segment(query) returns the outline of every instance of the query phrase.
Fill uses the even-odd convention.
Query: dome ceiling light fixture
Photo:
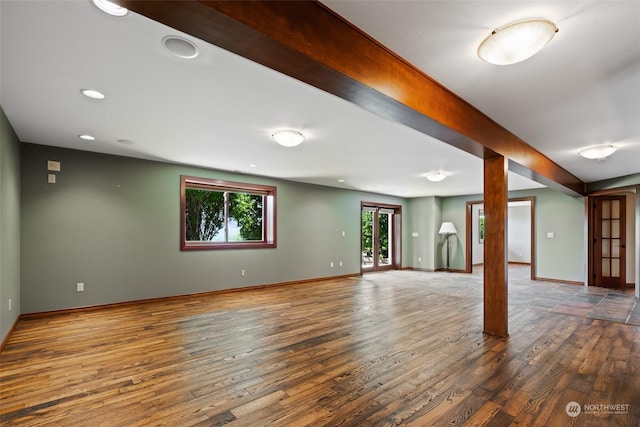
[[[436,172],[431,172],[426,174],[425,177],[430,181],[435,182],[439,182],[445,179],[446,178],[446,174],[445,174],[440,171],[434,171]]]
[[[494,30],[480,45],[477,52],[480,58],[489,63],[497,65],[508,65],[517,63],[526,60],[535,54],[548,44],[558,31],[557,26],[549,20],[540,18],[530,18],[510,23]]]
[[[107,0],[92,0],[95,6],[104,12],[110,15],[120,17],[124,16],[128,13],[128,9],[127,9]]]
[[[302,143],[305,139],[304,135],[300,131],[288,129],[278,130],[272,134],[272,138],[279,144],[285,147],[294,147]]]
[[[587,148],[578,152],[579,155],[585,158],[595,160],[603,160],[615,152],[618,148],[613,145],[609,144],[604,144],[606,145],[595,146]]]

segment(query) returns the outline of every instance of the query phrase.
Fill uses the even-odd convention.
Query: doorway
[[[522,198],[508,198],[508,204],[509,212],[508,216],[513,221],[506,221],[509,225],[508,233],[509,237],[507,246],[509,263],[529,265],[530,275],[530,280],[536,280],[535,265],[535,197],[524,197]],[[466,257],[465,272],[472,273],[474,264],[484,264],[484,247],[483,243],[484,237],[484,213],[482,209],[484,202],[483,200],[467,202],[466,207]],[[520,225],[513,227],[516,223]],[[474,257],[474,252],[478,256]]]
[[[618,195],[593,197],[593,279],[596,286],[619,289],[626,286],[626,196]]]
[[[396,205],[378,204],[364,201],[361,205],[361,272],[378,271],[399,268],[401,261],[400,245],[401,239],[401,207]]]

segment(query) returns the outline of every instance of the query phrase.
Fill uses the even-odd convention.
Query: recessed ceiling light
[[[346,181],[343,179],[338,179],[339,184],[340,183],[344,183]]]
[[[501,27],[493,31],[480,45],[477,52],[479,57],[487,62],[497,65],[508,65],[524,61],[538,52],[551,40],[558,31],[558,29],[554,23],[546,19],[532,18],[514,22]]]
[[[195,44],[188,40],[182,37],[176,36],[166,36],[162,38],[162,42],[166,49],[174,55],[184,59],[193,59],[199,55],[199,51]]]
[[[610,145],[605,145],[590,147],[585,149],[578,152],[579,155],[588,159],[602,160],[614,153],[618,148],[609,144]]]
[[[272,138],[279,144],[286,147],[293,147],[298,145],[302,143],[305,138],[303,134],[296,130],[292,130],[289,129],[285,130],[281,130],[277,131],[272,134]]]
[[[128,9],[127,9],[107,0],[91,0],[99,9],[108,14],[119,17],[124,16],[128,13]]]
[[[446,178],[446,174],[443,173],[439,171],[434,171],[436,172],[431,172],[426,174],[425,177],[429,180],[433,182],[438,182],[443,180]]]
[[[102,93],[96,90],[90,89],[83,89],[82,88],[81,93],[87,97],[94,99],[100,100],[105,99],[106,96]]]
[[[249,167],[252,168],[256,168],[257,166],[258,165],[251,163],[253,164],[249,164]]]
[[[117,142],[124,145],[133,145],[133,141],[132,140],[124,139],[118,139]]]
[[[83,134],[79,135],[79,138],[88,141],[94,141],[96,138],[94,136],[87,134]]]

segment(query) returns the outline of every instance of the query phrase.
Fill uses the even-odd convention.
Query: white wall
[[[483,264],[484,258],[484,244],[480,243],[479,238],[479,216],[480,210],[483,210],[484,206],[482,203],[477,205],[472,205],[472,265]]]
[[[516,263],[531,263],[531,220],[530,203],[523,205],[520,203],[509,203],[508,210],[508,261]],[[480,210],[484,208],[484,204],[474,204],[472,207],[472,265],[483,264],[484,258],[484,246],[479,240],[479,230],[478,223]]]
[[[531,263],[531,207],[529,202],[527,205],[510,205],[508,209],[508,261],[516,263]]]
[[[635,271],[636,249],[636,220],[635,222],[636,215],[635,202],[636,194],[631,192],[625,194],[627,197],[626,202],[626,283],[635,283]]]

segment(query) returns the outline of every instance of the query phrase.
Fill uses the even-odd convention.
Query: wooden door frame
[[[586,244],[585,251],[587,258],[585,276],[585,286],[595,286],[595,282],[592,274],[594,267],[594,253],[592,244],[594,237],[594,217],[592,208],[595,197],[611,195],[619,195],[627,193],[635,193],[635,258],[633,261],[635,265],[635,297],[640,299],[640,185],[634,185],[610,189],[595,191],[585,197],[585,234],[587,238],[585,244]]]
[[[472,273],[473,264],[472,255],[472,229],[473,225],[472,210],[473,205],[484,204],[484,200],[466,201],[466,227],[465,240],[466,244],[465,253],[465,273]],[[536,273],[535,264],[536,260],[535,243],[535,197],[521,197],[517,198],[509,198],[507,202],[515,202],[526,201],[530,202],[530,236],[530,251],[531,255],[530,268],[530,276],[531,280],[536,280]]]
[[[360,239],[360,273],[372,271],[381,271],[395,269],[401,269],[402,263],[402,206],[399,205],[375,202],[361,201],[360,212],[360,228],[361,232]],[[388,209],[392,209],[394,212],[392,218],[392,240],[390,250],[392,254],[392,261],[391,265],[379,268],[364,269],[362,263],[362,254],[363,250],[362,243],[362,213],[364,207],[373,207],[377,209],[381,208]],[[377,234],[378,224],[374,220],[374,234]]]

